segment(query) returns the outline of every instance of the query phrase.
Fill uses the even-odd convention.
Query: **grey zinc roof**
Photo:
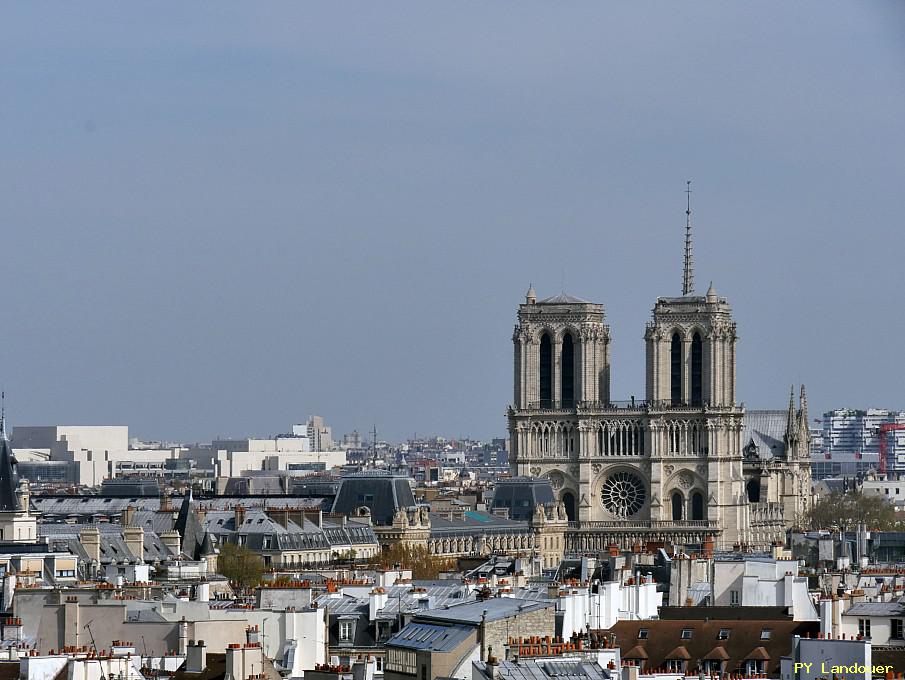
[[[905,615],[905,605],[899,602],[864,602],[855,604],[842,614],[848,616],[900,616]]]
[[[451,652],[460,647],[474,632],[474,628],[470,626],[458,625],[441,625],[416,622],[411,622],[387,641],[387,646],[399,647],[418,650],[427,650],[439,652]]]
[[[516,663],[511,661],[500,661],[496,669],[496,677],[501,679],[522,680],[546,680],[550,678],[555,678],[563,680],[608,680],[611,676],[609,672],[596,663],[577,659],[528,659],[520,660]],[[489,677],[486,662],[474,662],[475,667],[480,671],[483,677]]]
[[[762,458],[781,457],[785,455],[784,439],[786,426],[787,412],[782,410],[750,410],[745,413],[743,420],[742,443],[743,449],[753,442],[757,448],[758,456]]]
[[[433,609],[456,604],[473,599],[475,594],[466,591],[461,584],[453,583],[413,587],[409,585],[393,586],[387,588],[387,602],[380,614],[386,617],[395,617],[400,613],[412,614],[424,611],[421,601],[426,597]],[[331,614],[347,614],[355,612],[367,612],[369,607],[369,596],[358,597],[325,593],[316,598],[318,605],[327,608]]]
[[[438,621],[459,622],[477,625],[484,621],[492,621],[512,617],[524,612],[542,609],[554,606],[554,601],[532,601],[519,598],[501,597],[458,604],[442,609],[427,611],[418,615],[419,620],[430,621]]]

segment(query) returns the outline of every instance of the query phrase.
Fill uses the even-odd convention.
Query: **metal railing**
[[[699,412],[712,407],[709,403],[694,404],[683,402],[674,402],[667,400],[642,400],[638,399],[611,401],[593,401],[555,400],[551,399],[532,401],[528,403],[528,410],[553,411],[567,411],[576,412],[584,410],[605,411],[637,411],[641,412],[661,410],[679,410],[693,412]]]
[[[713,529],[717,525],[707,520],[627,520],[615,521],[605,520],[603,521],[587,521],[579,522],[573,521],[569,522],[569,528],[583,530],[612,529]]]

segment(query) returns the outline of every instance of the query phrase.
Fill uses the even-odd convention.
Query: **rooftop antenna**
[[[7,436],[5,422],[5,390],[0,393],[0,439],[7,440]]]
[[[683,288],[683,296],[692,294],[694,286],[693,279],[693,264],[692,247],[691,224],[691,210],[690,206],[691,186],[691,181],[688,179],[686,191],[687,197],[686,220],[686,229],[684,255]]]

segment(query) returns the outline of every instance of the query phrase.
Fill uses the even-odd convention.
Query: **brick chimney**
[[[237,504],[234,508],[235,526],[235,530],[239,530],[242,524],[244,524],[246,511],[243,505]]]

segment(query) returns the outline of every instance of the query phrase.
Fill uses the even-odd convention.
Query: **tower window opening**
[[[677,331],[672,335],[670,353],[670,373],[671,401],[673,405],[678,405],[682,403],[682,341]]]
[[[574,406],[574,376],[575,372],[574,359],[574,346],[572,337],[570,333],[566,333],[563,338],[562,342],[561,357],[561,399],[563,408],[570,408]]]
[[[539,395],[541,408],[552,408],[552,345],[550,337],[548,333],[544,333],[541,338],[539,353]]]
[[[692,496],[692,520],[704,520],[704,499],[702,494],[696,491]]]
[[[690,375],[691,383],[691,406],[701,406],[703,402],[702,381],[702,369],[703,361],[702,340],[699,333],[695,332],[692,339],[691,348],[691,371]]]
[[[683,506],[684,504],[682,495],[677,491],[672,494],[671,500],[672,512],[672,521],[678,521],[683,519]]]
[[[760,502],[761,490],[760,480],[753,478],[747,482],[746,487],[748,501],[752,503],[756,503]]]

